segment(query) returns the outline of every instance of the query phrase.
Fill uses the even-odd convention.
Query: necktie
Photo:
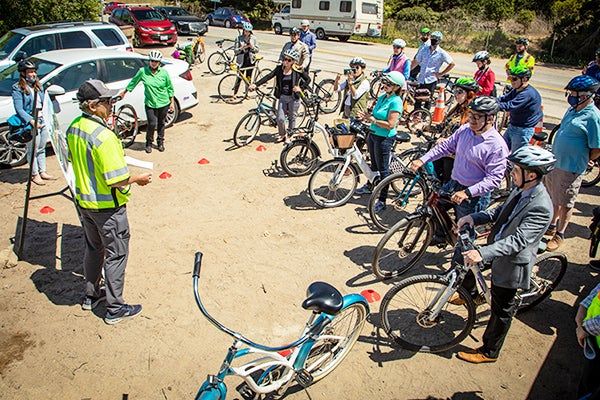
[[[487,243],[489,244],[496,240],[498,235],[499,236],[508,220],[511,215],[522,197],[522,193],[519,193],[511,199],[508,203],[506,203],[502,210],[498,220],[494,225],[487,239]]]

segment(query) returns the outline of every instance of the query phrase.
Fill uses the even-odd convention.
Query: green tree
[[[19,27],[40,24],[54,21],[71,20],[97,20],[101,12],[101,4],[99,0],[22,0],[18,1],[10,0],[0,0],[0,15],[2,15],[2,32]]]

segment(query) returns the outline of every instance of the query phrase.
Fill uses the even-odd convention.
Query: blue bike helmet
[[[578,75],[569,81],[565,88],[567,90],[578,92],[584,92],[595,93],[600,87],[600,82],[592,77],[587,75]]]
[[[247,22],[243,22],[242,26],[243,30],[252,32],[253,30],[253,25],[251,23]]]

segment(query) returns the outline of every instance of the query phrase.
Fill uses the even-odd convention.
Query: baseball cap
[[[100,99],[103,98],[113,98],[120,92],[116,89],[109,89],[101,80],[92,79],[83,83],[80,87],[77,93],[77,99],[81,102]]]
[[[308,20],[306,19],[305,19],[301,21],[301,26],[309,26],[310,24]]]

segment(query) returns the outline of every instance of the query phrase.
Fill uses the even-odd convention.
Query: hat
[[[307,19],[303,19],[305,20],[302,20],[300,25],[303,26],[309,26],[310,24],[308,20]]]
[[[116,89],[109,89],[101,80],[92,79],[83,83],[80,87],[77,93],[77,99],[82,103],[85,101],[96,100],[102,98],[113,98],[120,92]]]

